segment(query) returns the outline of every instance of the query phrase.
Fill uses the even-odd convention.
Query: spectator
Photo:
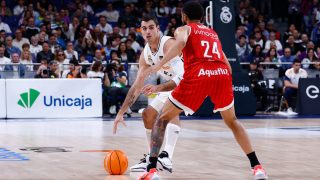
[[[68,25],[69,23],[70,25],[70,19],[67,13],[67,10],[63,8],[60,10],[60,16],[63,23],[64,24]]]
[[[135,27],[136,21],[136,17],[131,13],[132,11],[130,5],[126,5],[125,4],[124,11],[121,15],[118,20],[118,25],[121,25],[122,21],[123,22],[130,27]]]
[[[55,60],[57,61],[58,65],[58,71],[59,77],[63,77],[64,78],[66,77],[68,72],[69,72],[68,67],[67,63],[68,65],[70,61],[70,59],[66,58],[65,53],[61,50],[59,50],[55,55]],[[73,59],[72,57],[71,61]]]
[[[119,46],[118,55],[121,59],[121,62],[124,63],[132,62],[136,62],[135,59],[135,55],[134,50],[130,49],[132,50],[128,50],[126,47],[126,43],[125,42],[121,42]]]
[[[36,36],[32,36],[31,39],[30,51],[36,58],[38,53],[38,52],[42,51],[42,46],[38,44],[38,37]]]
[[[295,43],[294,38],[294,36],[293,35],[289,35],[287,40],[286,43],[285,47],[288,48],[290,48],[292,55],[300,55],[301,51],[302,53],[302,48],[300,44]]]
[[[87,54],[85,55],[93,57],[96,49],[97,49],[95,42],[90,38],[85,38],[82,42],[82,53]]]
[[[66,58],[70,60],[74,58],[78,60],[78,52],[73,49],[73,44],[70,40],[67,44],[67,48],[64,52]]]
[[[0,16],[0,30],[4,30],[7,34],[11,34],[12,33],[10,28],[8,24],[2,21],[2,19]]]
[[[153,7],[152,6],[152,1],[146,1],[144,5],[144,8],[142,12],[142,16],[149,16],[156,17],[156,13]]]
[[[6,39],[6,49],[7,53],[11,55],[11,54],[16,53],[18,53],[20,56],[21,52],[19,48],[18,47],[14,46],[13,47],[12,40],[13,40],[11,36],[7,36]]]
[[[301,43],[302,51],[306,51],[307,49],[307,45],[309,42],[309,38],[307,34],[303,33],[301,36]]]
[[[30,17],[28,20],[28,26],[26,28],[26,37],[29,39],[31,39],[32,36],[34,36],[40,32],[40,29],[39,28],[35,26],[35,21],[33,17]]]
[[[113,9],[113,7],[112,3],[107,3],[107,5],[106,10],[105,10],[101,12],[96,14],[95,16],[98,17],[103,16],[105,17],[107,22],[109,22],[113,24],[116,24],[118,21],[119,17],[119,13],[118,11]]]
[[[114,60],[119,62],[120,64],[121,60],[121,59],[118,54],[117,51],[113,50],[110,52],[110,62],[114,61]]]
[[[284,88],[284,96],[286,103],[287,112],[293,114],[297,114],[295,113],[294,113],[292,107],[293,107],[292,98],[297,96],[298,84],[300,78],[307,78],[307,72],[303,69],[301,67],[301,62],[297,59],[293,61],[292,68],[288,69],[285,73]]]
[[[100,61],[101,63],[105,63],[106,61],[105,57],[103,56],[101,50],[100,49],[96,49],[95,51],[95,55],[93,59],[93,62]]]
[[[241,35],[240,34],[238,43],[236,43],[236,47],[237,55],[240,61],[241,62],[245,62],[247,57],[249,54],[249,49],[248,45],[246,41],[246,37],[245,35]]]
[[[20,55],[18,53],[14,53],[12,54],[11,55],[11,59],[12,57],[11,61],[12,65],[5,65],[4,71],[5,69],[5,71],[18,72],[19,74],[19,78],[23,78],[25,74],[26,68],[26,66],[21,63],[20,60]]]
[[[7,1],[3,0],[1,2],[0,10],[1,14],[0,15],[3,17],[8,16],[12,16],[12,13],[9,7],[6,6],[6,2]]]
[[[1,29],[3,30],[0,30],[0,44],[5,44],[5,39],[7,35],[5,31],[6,30]]]
[[[84,0],[83,3],[83,10],[87,12],[88,14],[92,16],[94,13],[94,12],[90,4],[88,4],[88,0]]]
[[[305,58],[301,61],[303,65],[301,66],[305,69],[307,69],[311,66],[310,65],[309,63],[314,62],[318,59],[316,57],[313,49],[308,49],[307,52],[307,57]]]
[[[70,37],[69,37],[71,41],[74,41],[75,39],[75,33],[78,26],[80,25],[79,20],[77,17],[73,17],[72,22],[70,25],[69,23],[68,34],[70,34]]]
[[[123,66],[118,63],[120,62],[114,61],[113,62],[113,63],[107,65],[105,72],[104,78],[104,82],[105,90],[109,95],[108,97],[110,98],[108,102],[110,106],[109,110],[110,114],[116,114],[116,109],[118,109],[120,104],[122,104],[126,95],[127,95],[129,88],[125,86],[127,86],[128,81],[126,72],[124,70]],[[124,98],[119,98],[122,97]]]
[[[37,56],[37,62],[40,63],[40,61],[44,59],[48,61],[46,62],[49,62],[53,60],[54,60],[54,55],[50,49],[48,42],[44,42],[42,46],[42,48],[43,50],[38,53]]]
[[[18,4],[14,7],[13,11],[13,15],[18,16],[23,13],[25,8],[24,4],[24,0],[18,0]]]
[[[73,60],[72,59],[69,63],[69,70],[70,70],[68,74],[67,73],[67,78],[81,78],[80,73],[81,67],[78,62],[79,61]]]
[[[23,50],[21,57],[21,63],[24,64],[29,64],[27,65],[26,66],[26,70],[29,71],[33,71],[33,67],[34,68],[32,64],[33,63],[32,56],[29,50]]]
[[[136,52],[134,53],[140,52],[142,48],[138,42],[136,40],[136,34],[133,32],[131,32],[131,34],[130,32],[127,38],[127,39],[132,41],[131,45],[132,49]]]
[[[248,57],[248,62],[255,62],[259,63],[263,61],[264,57],[263,59],[262,48],[259,44],[256,44],[253,48],[253,49],[249,56]]]
[[[106,17],[102,16],[99,17],[99,23],[95,26],[101,29],[100,30],[108,35],[112,34],[113,30],[111,25],[107,23]]]
[[[46,65],[46,60],[42,60],[41,62],[42,62],[40,67],[39,67],[35,76],[35,78],[58,78],[58,76],[55,72],[55,68],[57,67],[56,62],[52,61],[49,66],[49,68],[47,64]]]
[[[272,48],[267,52],[264,62],[266,62],[281,63],[280,59],[278,57],[277,52],[275,48]],[[267,66],[263,66],[266,68],[278,68],[282,65],[265,65]]]
[[[316,46],[320,46],[320,20],[313,29],[311,33],[311,36],[310,37],[313,42]]]
[[[121,22],[120,26],[120,30],[119,34],[122,38],[126,38],[128,36],[129,32],[129,28],[128,28],[126,23],[125,22]]]
[[[282,51],[282,45],[280,41],[276,39],[276,34],[273,32],[271,32],[269,38],[270,36],[269,40],[267,40],[265,47],[264,52],[268,52],[270,49],[270,44],[273,43],[276,45],[276,50],[278,51]]]
[[[2,43],[2,45],[0,45],[0,64],[6,64],[11,63],[11,60],[7,57],[5,55],[5,47]],[[4,70],[4,66],[2,65],[0,65],[0,71],[3,71]]]
[[[291,55],[292,53],[291,54],[291,49],[288,47],[287,46],[284,50],[284,56],[280,58],[280,60],[282,63],[287,62],[285,63],[290,63],[290,64],[286,64],[282,65],[282,71],[285,71],[290,68],[290,66],[291,62],[292,64],[295,58],[295,56]]]
[[[128,38],[125,42],[126,46],[126,50],[128,53],[129,54],[133,55],[132,56],[133,63],[134,62],[138,62],[137,55],[137,54],[132,47],[132,41],[129,39]]]
[[[261,31],[257,31],[254,33],[255,41],[256,46],[258,43],[261,47],[262,48],[266,47],[265,46],[265,41],[262,35]]]
[[[157,5],[155,9],[157,17],[168,17],[170,12],[169,11],[169,7],[167,7],[166,2],[164,0],[160,0],[158,6]]]
[[[92,66],[90,71],[87,73],[87,77],[90,78],[100,78],[102,81],[104,77],[104,75],[102,61],[95,61]]]
[[[87,31],[86,34],[86,38],[92,38],[94,41],[96,45],[96,46],[100,47],[104,47],[105,46],[107,41],[107,37],[104,32],[102,32],[100,28],[96,26],[94,29],[95,30]]]
[[[21,29],[17,29],[15,32],[15,40],[14,38],[12,44],[20,49],[21,52],[22,50],[22,45],[25,43],[31,44],[30,43],[28,39],[23,37],[22,34],[22,33]]]

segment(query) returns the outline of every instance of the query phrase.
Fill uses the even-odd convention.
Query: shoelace
[[[144,158],[140,159],[140,163],[138,164],[142,163],[146,163],[146,160],[147,154],[144,154]]]

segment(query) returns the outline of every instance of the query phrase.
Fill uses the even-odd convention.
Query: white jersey
[[[165,80],[172,80],[178,85],[182,79],[184,71],[183,62],[181,58],[177,56],[164,65],[158,72]],[[148,43],[146,44],[143,52],[144,58],[147,64],[151,66],[157,64],[163,58],[164,54],[163,48],[166,41],[173,37],[167,36],[162,36],[160,40],[157,52],[153,53],[152,52],[150,47]]]
[[[307,76],[308,76],[306,71],[304,69],[300,68],[298,73],[295,73],[293,68],[289,68],[291,69],[286,70],[285,75],[285,79],[290,81],[292,84],[297,85],[298,85],[300,77],[301,78],[307,78]]]

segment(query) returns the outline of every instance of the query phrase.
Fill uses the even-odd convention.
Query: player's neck
[[[154,41],[149,43],[149,45],[151,49],[151,50],[153,53],[157,51],[158,49],[158,47],[160,43],[160,39],[161,39],[160,35],[156,37]]]
[[[198,24],[201,24],[200,20],[189,20],[185,23],[187,24],[196,23]]]

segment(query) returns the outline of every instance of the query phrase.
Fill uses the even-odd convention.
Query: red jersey
[[[183,51],[184,63],[185,72],[183,78],[178,86],[173,91],[169,98],[171,102],[181,109],[185,111],[186,114],[193,114],[202,104],[205,98],[209,96],[214,104],[214,112],[227,110],[233,106],[232,76],[228,66],[224,59],[221,43],[215,31],[200,24],[195,23],[187,24],[191,29],[191,31]]]
[[[190,34],[187,41],[186,45],[182,51],[183,52],[184,64],[185,71],[187,71],[190,67],[194,67],[194,65],[197,65],[209,61],[221,61],[225,64],[221,43],[217,34],[214,30],[205,26],[201,24],[195,23],[189,23],[191,24],[186,25],[190,27]]]

